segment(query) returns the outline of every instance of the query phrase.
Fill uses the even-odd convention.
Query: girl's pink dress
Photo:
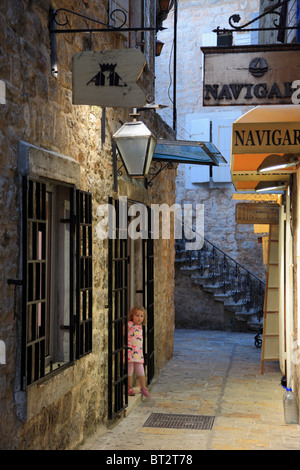
[[[128,321],[128,362],[135,362],[144,363],[143,348],[143,327],[140,325],[135,325],[132,321]]]

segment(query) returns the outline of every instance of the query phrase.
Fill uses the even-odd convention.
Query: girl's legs
[[[135,393],[132,388],[132,378],[134,367],[140,384],[141,392],[141,393],[147,397],[150,397],[146,385],[144,367],[143,363],[132,362],[128,362],[128,386],[129,394],[131,395],[135,395]]]
[[[132,389],[132,378],[134,366],[134,363],[130,362],[128,362],[128,389]],[[130,394],[132,395],[136,394],[132,391],[130,391]]]
[[[137,374],[139,382],[141,387],[145,387],[145,375],[143,363],[137,363],[136,361],[135,366],[136,374]]]
[[[146,383],[145,376],[144,367],[143,363],[133,363],[135,364],[135,368],[139,381],[141,389],[141,393],[147,397],[151,397],[150,396],[146,387]]]

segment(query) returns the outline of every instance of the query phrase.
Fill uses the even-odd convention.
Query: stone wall
[[[175,328],[233,331],[249,331],[246,322],[238,321],[233,312],[225,308],[223,302],[214,300],[213,293],[205,292],[200,285],[194,284],[191,280],[191,273],[181,269],[182,264],[177,262],[175,270]]]
[[[222,149],[218,146],[224,141],[219,142],[218,129],[214,127],[214,120],[231,119],[234,113],[242,114],[248,111],[249,107],[226,106],[204,107],[202,102],[203,90],[203,83],[204,57],[200,47],[216,45],[216,34],[211,31],[218,27],[223,28],[228,27],[228,19],[234,13],[239,13],[241,17],[241,25],[250,20],[252,15],[259,12],[259,0],[250,0],[231,2],[204,0],[182,0],[178,5],[177,36],[177,74],[176,78],[177,90],[176,98],[177,134],[177,140],[209,140],[206,130],[201,128],[199,123],[197,129],[191,130],[191,119],[199,120],[206,118],[212,120],[212,141],[230,164],[230,150],[226,142],[226,148]],[[176,183],[176,202],[181,204],[188,203],[199,203],[204,204],[204,235],[207,239],[255,274],[264,279],[265,271],[262,261],[262,250],[253,231],[253,225],[235,225],[235,202],[231,198],[235,191],[233,186],[227,179],[207,182],[194,184],[189,183],[189,190],[186,183],[190,175],[188,165],[179,165]],[[157,58],[157,69],[156,73],[159,80],[156,90],[157,100],[161,103],[169,106],[160,112],[162,117],[171,125],[173,117],[172,90],[173,82],[173,16],[170,15],[165,24],[166,30],[159,32],[158,38],[165,43],[161,56]],[[233,44],[247,44],[252,38],[249,33],[238,32],[233,34]],[[170,61],[171,66],[167,67]]]
[[[51,75],[48,17],[50,1],[2,0],[0,6],[0,79],[6,84],[6,105],[0,105],[0,285],[1,298],[0,337],[6,345],[6,364],[0,365],[0,449],[74,449],[99,424],[105,424],[107,420],[107,326],[108,266],[108,242],[97,237],[96,227],[98,222],[97,206],[108,202],[108,196],[118,197],[119,193],[114,191],[114,183],[111,144],[111,136],[123,122],[129,119],[128,110],[107,108],[106,112],[98,106],[72,106],[72,81],[71,62],[73,54],[86,49],[86,35],[57,35],[58,69],[57,79]],[[93,194],[93,289],[93,351],[70,367],[42,383],[34,384],[24,393],[20,388],[20,366],[19,361],[22,287],[8,286],[7,279],[20,279],[21,213],[21,190],[18,166],[19,145],[21,141],[44,152],[51,152],[79,164],[79,187]],[[157,240],[155,244],[155,321],[156,375],[172,355],[174,320],[173,280],[174,276],[174,245],[173,241]],[[53,8],[67,8],[107,22],[107,1],[97,2],[91,1],[52,0]],[[160,175],[145,196],[147,204],[157,200],[173,203],[175,171]],[[124,38],[116,33],[92,36],[92,48],[96,50],[124,48]],[[158,137],[171,137],[173,132],[152,112],[146,120]],[[147,87],[153,86],[153,71],[149,70],[145,80]],[[128,186],[139,186],[134,182],[124,182]]]

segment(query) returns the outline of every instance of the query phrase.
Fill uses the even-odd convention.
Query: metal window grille
[[[109,246],[109,274],[108,337],[108,417],[111,419],[128,406],[128,373],[127,350],[127,337],[128,329],[127,325],[128,303],[128,244],[127,235],[123,232],[127,227],[127,220],[121,220],[122,214],[124,215],[125,211],[119,210],[119,206],[123,202],[109,198],[109,207],[114,207],[114,212],[110,213],[109,222],[110,229]]]
[[[47,249],[50,235],[50,224],[47,213],[47,198],[46,183],[32,180],[24,177],[22,197],[23,202],[22,231],[22,240],[23,254],[22,258],[23,274],[22,325],[22,344],[21,365],[22,389],[37,381],[46,375],[46,362],[50,329],[50,314],[48,298],[48,281],[51,276],[50,269],[50,253]],[[74,198],[74,190],[70,187],[70,220],[60,221],[70,223],[70,310],[69,315],[70,327],[64,327],[70,331],[70,354],[69,361],[73,361],[74,357],[73,336],[73,326],[76,332],[75,355],[78,359],[92,350],[92,199],[91,194],[77,190]],[[74,254],[74,244],[77,248]],[[75,204],[76,214],[73,213]],[[76,294],[74,303],[74,289]]]
[[[147,369],[147,381],[149,385],[154,375],[154,243],[152,227],[152,209],[148,206],[148,237],[145,244],[146,254],[145,258],[146,262],[145,268],[147,273],[146,283],[147,295],[146,303],[147,313],[147,363],[146,361]]]
[[[23,348],[22,361],[22,376],[23,380],[22,389],[41,378],[45,376],[46,330],[46,267],[47,259],[46,254],[47,232],[46,209],[46,185],[40,182],[28,181],[25,177],[23,180],[23,311],[22,344]]]
[[[79,358],[92,351],[92,305],[93,298],[92,255],[92,197],[90,193],[77,190],[76,193],[76,358]]]

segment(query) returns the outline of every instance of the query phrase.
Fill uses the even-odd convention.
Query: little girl
[[[141,393],[146,397],[150,398],[150,396],[146,385],[144,367],[143,344],[143,326],[145,323],[145,308],[140,306],[134,306],[131,310],[128,316],[128,395],[132,396],[136,395],[132,387],[132,378],[134,367],[139,380]]]

